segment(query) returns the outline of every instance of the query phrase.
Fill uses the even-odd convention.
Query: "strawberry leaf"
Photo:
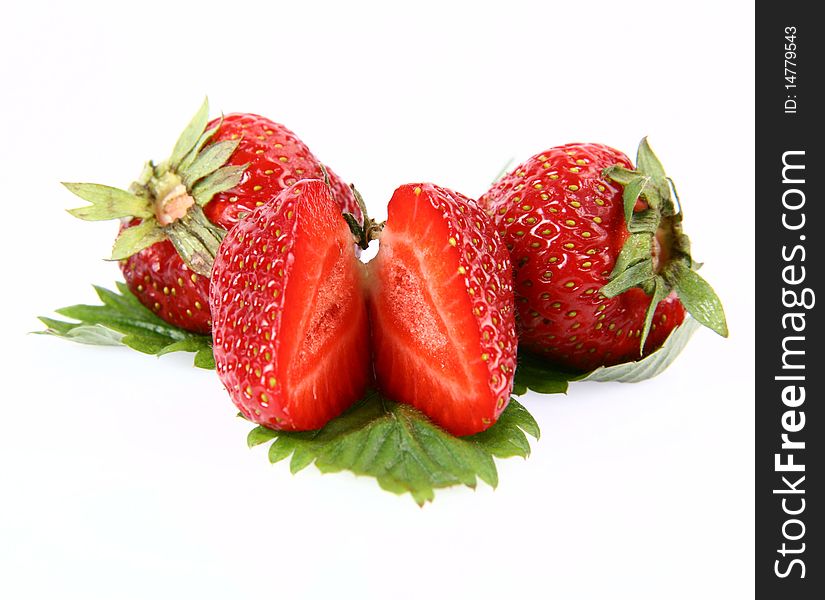
[[[606,367],[600,367],[588,373],[575,373],[564,370],[540,358],[521,351],[519,353],[513,393],[517,395],[523,395],[529,390],[540,393],[566,393],[569,383],[584,381],[636,383],[657,376],[670,366],[684,348],[689,340],[700,326],[695,319],[687,318],[683,324],[673,330],[668,338],[660,348],[643,359]]]
[[[566,393],[569,381],[575,381],[581,374],[568,371],[556,366],[541,358],[521,349],[518,354],[517,365],[514,381],[513,395],[524,395],[528,389],[545,394]]]
[[[176,351],[195,352],[194,366],[206,369],[214,369],[210,336],[191,333],[167,323],[143,306],[124,284],[119,282],[117,292],[94,286],[102,305],[76,305],[58,309],[57,313],[76,322],[68,322],[46,317],[38,317],[48,329],[36,333],[51,335],[79,343],[95,345],[116,345],[125,346],[146,354],[161,355]]]
[[[370,390],[361,401],[320,430],[308,432],[280,432],[261,427],[254,428],[248,435],[248,445],[253,446],[269,443],[269,460],[273,463],[290,458],[290,471],[296,473],[313,464],[323,473],[346,471],[375,478],[383,489],[399,494],[409,493],[419,505],[433,500],[435,489],[461,485],[475,488],[479,479],[494,488],[499,483],[494,458],[527,457],[531,451],[528,436],[538,439],[540,432],[536,421],[524,407],[513,398],[492,428],[475,435],[461,438],[448,434],[411,406],[396,403]],[[194,352],[194,366],[205,369],[215,369],[210,337],[190,333],[167,323],[143,306],[124,284],[119,281],[116,292],[95,286],[101,305],[75,305],[55,311],[77,322],[69,322],[39,316],[48,329],[38,332],[85,344],[124,346],[158,356],[172,352]]]
[[[419,505],[434,500],[434,489],[463,485],[474,488],[480,479],[494,488],[499,481],[494,459],[515,456],[528,457],[530,449],[526,434],[538,439],[539,429],[534,419],[519,403],[512,399],[497,423],[482,433],[462,438],[453,436],[432,423],[421,413],[410,406],[390,401],[375,391],[369,391],[364,399],[320,430],[308,432],[275,431],[259,426],[249,433],[247,441],[250,447],[270,442],[269,459],[272,464],[290,458],[290,471],[295,474],[313,463],[323,473],[346,471],[375,478],[382,489],[398,494],[409,493]]]
[[[579,381],[586,381],[636,383],[657,376],[670,366],[686,345],[692,336],[698,330],[699,325],[695,319],[686,318],[683,324],[673,330],[668,338],[660,348],[646,357],[640,360],[607,367],[600,367],[580,378]]]

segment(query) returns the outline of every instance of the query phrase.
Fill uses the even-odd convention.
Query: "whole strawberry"
[[[147,162],[140,177],[126,190],[96,184],[66,183],[68,189],[91,204],[68,212],[84,220],[124,219],[124,223],[113,248],[111,259],[118,260],[129,288],[144,305],[172,324],[198,333],[209,333],[211,324],[208,301],[209,281],[213,260],[226,229],[300,179],[328,177],[338,206],[361,224],[362,213],[351,190],[332,172],[324,169],[307,147],[287,127],[255,114],[233,114],[208,122],[209,103],[205,102],[178,140],[169,159],[159,164]]]
[[[375,374],[379,388],[392,400],[412,404],[453,435],[470,435],[486,429],[494,424],[510,399],[516,362],[516,342],[511,266],[508,254],[489,217],[471,200],[455,192],[429,183],[403,185],[396,190],[388,206],[388,219],[381,234],[379,252],[370,264],[370,312]]]
[[[320,428],[363,395],[370,378],[369,328],[362,280],[364,265],[356,258],[353,236],[326,182],[306,179],[281,192],[277,199],[255,210],[225,236],[215,261],[210,298],[213,319],[213,348],[217,372],[237,407],[250,420],[273,429],[304,430]]]
[[[635,360],[657,349],[688,312],[699,322],[726,337],[727,327],[721,303],[712,289],[694,270],[699,266],[691,259],[689,240],[681,230],[682,213],[674,203],[675,189],[645,139],[638,150],[636,171],[624,153],[600,144],[573,144],[552,148],[529,159],[495,184],[479,201],[495,220],[511,254],[515,272],[515,288],[520,344],[525,348],[563,366],[583,370]]]

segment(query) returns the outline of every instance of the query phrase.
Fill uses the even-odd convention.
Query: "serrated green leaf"
[[[566,390],[569,383],[590,381],[595,382],[614,382],[633,383],[645,380],[659,375],[676,359],[700,325],[689,316],[680,327],[676,327],[661,347],[643,359],[606,367],[600,367],[588,373],[577,373],[561,370],[549,362],[522,352],[519,353],[519,363],[515,374],[516,386],[523,388],[517,392],[523,394],[528,389],[541,393],[556,393]],[[532,434],[529,421],[519,422],[519,427],[526,432]],[[526,418],[533,419],[526,411]]]
[[[158,356],[174,352],[197,352],[203,349],[203,343],[200,339],[191,337],[176,341],[161,348],[157,353]]]
[[[269,461],[274,464],[283,460],[290,456],[294,450],[297,442],[295,440],[288,437],[277,437],[270,447],[268,454]]]
[[[88,183],[62,183],[66,188],[77,196],[90,203],[91,205],[69,210],[68,212],[78,218],[89,221],[108,220],[129,217],[149,218],[153,216],[154,212],[149,200],[138,196],[127,191],[104,185]]]
[[[37,333],[47,334],[65,338],[76,342],[91,345],[116,346],[122,345],[123,334],[114,331],[99,325],[86,325],[75,323],[68,323],[44,317],[39,317],[40,321],[47,325],[48,329]]]
[[[260,426],[258,426],[250,431],[247,437],[247,443],[249,448],[271,441],[276,438],[278,434],[273,430]]]
[[[711,286],[698,273],[686,267],[680,271],[674,283],[677,295],[687,311],[700,323],[724,337],[728,337],[728,330],[723,307],[720,300]]]
[[[164,321],[141,304],[123,283],[119,281],[116,292],[95,285],[95,290],[103,305],[76,305],[57,309],[57,313],[76,321],[72,323],[44,317],[39,318],[49,328],[42,332],[76,342],[88,344],[125,346],[146,354],[161,355],[178,351],[195,352],[195,367],[215,369],[211,346],[211,336],[195,334],[176,327]]]
[[[182,174],[183,183],[188,189],[201,179],[212,173],[225,164],[237,148],[241,140],[227,140],[215,143],[208,146],[202,151],[191,165]]]
[[[568,383],[575,380],[580,374],[561,369],[541,358],[522,350],[518,354],[517,368],[515,373],[513,394],[520,396],[525,394],[528,389],[545,394],[567,393]]]
[[[111,253],[110,260],[123,260],[153,245],[166,239],[165,233],[158,225],[156,219],[152,217],[135,226],[126,228],[121,231],[116,240]]]
[[[527,411],[513,398],[498,422],[481,434],[460,438],[451,435],[435,425],[414,408],[387,400],[375,391],[370,391],[363,400],[319,430],[312,432],[280,432],[257,427],[248,434],[247,442],[251,447],[272,441],[268,451],[270,461],[274,463],[290,458],[290,470],[294,473],[313,464],[323,473],[346,471],[375,478],[382,489],[399,494],[409,493],[419,505],[433,499],[435,489],[458,485],[475,487],[479,479],[494,487],[498,484],[498,476],[493,457],[527,456],[530,450],[525,433],[538,437],[538,427]]]
[[[171,168],[177,168],[182,159],[192,150],[204,132],[208,121],[209,107],[208,98],[205,98],[199,109],[190,122],[179,137],[176,143],[168,162]]]
[[[150,332],[144,332],[146,333],[125,335],[121,341],[123,345],[142,353],[146,354],[159,356],[164,353],[162,351],[170,345],[168,339],[162,336],[154,334]]]
[[[581,377],[579,381],[636,383],[657,376],[670,366],[686,345],[692,336],[699,328],[697,321],[691,318],[686,318],[682,325],[674,329],[663,345],[657,350],[641,360],[607,367],[601,367]]]
[[[199,368],[209,370],[214,370],[216,367],[214,356],[211,345],[210,346],[202,348],[196,352],[194,359],[194,365]]]

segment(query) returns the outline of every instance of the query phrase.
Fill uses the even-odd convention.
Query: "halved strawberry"
[[[303,430],[319,428],[362,396],[369,381],[370,365],[368,321],[362,282],[363,265],[355,256],[353,236],[327,184],[317,180],[302,180],[279,194],[275,200],[255,210],[231,229],[221,244],[214,263],[210,293],[215,358],[218,373],[236,405],[248,419],[274,429]]]
[[[516,361],[516,343],[510,258],[489,217],[469,198],[432,184],[408,184],[397,189],[388,206],[388,219],[381,235],[379,254],[370,264],[371,282],[370,306],[375,373],[379,387],[391,399],[413,405],[456,436],[480,432],[494,423],[509,401]]]

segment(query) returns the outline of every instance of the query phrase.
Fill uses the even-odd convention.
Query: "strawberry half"
[[[478,201],[495,219],[515,266],[515,288],[521,346],[566,367],[583,370],[635,360],[659,348],[674,328],[683,322],[686,308],[699,322],[726,337],[727,331],[723,308],[713,289],[696,273],[697,263],[690,257],[690,243],[681,226],[683,214],[674,201],[675,192],[660,163],[644,139],[639,148],[636,170],[622,152],[600,144],[570,144],[546,150],[523,163],[499,181]]]
[[[391,198],[377,256],[369,265],[371,277],[370,309],[375,373],[379,388],[391,399],[413,405],[454,435],[469,435],[492,426],[509,401],[516,362],[516,348],[511,267],[509,256],[490,219],[467,197],[431,184],[410,184],[399,187]]]
[[[159,164],[147,162],[140,177],[126,190],[88,183],[67,183],[65,187],[92,205],[68,211],[83,220],[125,219],[110,258],[119,261],[128,287],[143,304],[174,325],[200,333],[208,333],[211,325],[208,303],[209,277],[215,254],[226,229],[300,179],[328,179],[340,210],[351,215],[357,225],[363,222],[362,213],[351,190],[332,172],[325,169],[305,145],[286,127],[258,115],[242,113],[233,114],[208,122],[208,104],[206,101],[181,135],[169,159]]]
[[[362,280],[363,264],[356,258],[353,236],[327,183],[306,179],[283,191],[274,201],[255,210],[226,235],[215,260],[210,295],[213,324],[214,352],[218,374],[242,414],[255,423],[282,430],[306,430],[320,428],[364,394],[370,375],[369,330]]]

